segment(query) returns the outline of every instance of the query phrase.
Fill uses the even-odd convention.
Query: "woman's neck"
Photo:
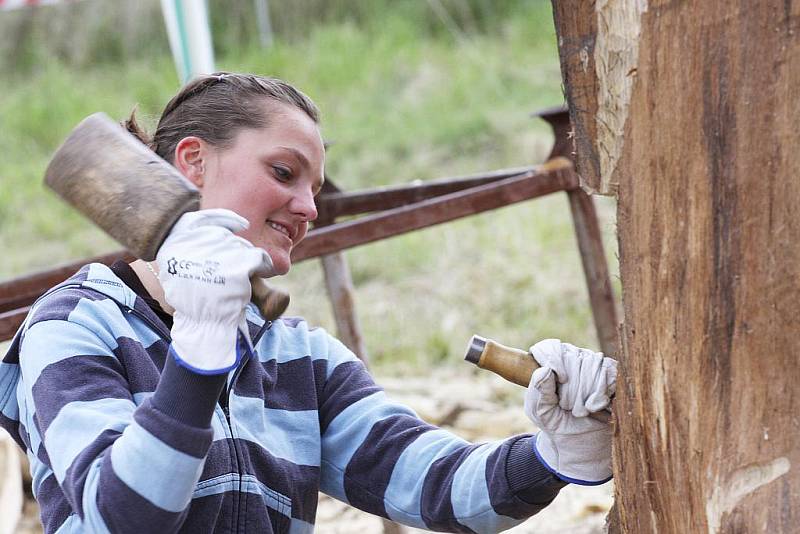
[[[158,279],[158,265],[154,263],[141,260],[137,260],[129,264],[139,278],[145,288],[152,298],[156,300],[164,311],[170,315],[174,314],[175,309],[166,302],[164,291]]]

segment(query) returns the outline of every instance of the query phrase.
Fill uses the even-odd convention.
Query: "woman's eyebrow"
[[[306,156],[300,151],[296,149],[291,147],[280,146],[276,148],[278,148],[286,151],[291,153],[299,161],[302,166],[306,168],[310,168],[310,164]]]

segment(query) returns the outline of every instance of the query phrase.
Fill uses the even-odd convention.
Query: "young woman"
[[[411,410],[388,399],[355,356],[333,337],[295,317],[266,322],[250,304],[250,277],[286,274],[290,267],[290,254],[317,215],[314,198],[322,186],[325,153],[318,126],[318,110],[306,96],[280,80],[245,74],[218,73],[191,81],[167,104],[152,140],[146,137],[131,118],[128,128],[202,190],[201,210],[181,217],[152,263],[89,264],[37,301],[0,366],[0,422],[27,452],[45,532],[312,532],[319,490],[366,511],[418,528],[471,532],[498,532],[522,521],[548,505],[566,483],[599,484],[611,478],[609,424],[586,416],[606,408],[615,388],[616,362],[596,353],[548,339],[530,349],[540,363],[526,395],[525,410],[542,431],[487,444],[472,444],[420,420]]]

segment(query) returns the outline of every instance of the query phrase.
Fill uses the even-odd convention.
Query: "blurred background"
[[[322,110],[324,136],[329,143],[327,175],[344,190],[433,179],[542,162],[553,142],[549,126],[529,113],[564,103],[550,3],[546,0],[270,0],[272,45],[263,47],[253,0],[210,0],[208,6],[217,68],[278,76],[295,84],[313,98]],[[98,110],[122,120],[135,108],[151,131],[164,105],[180,86],[158,0],[85,0],[0,12],[0,238],[0,280],[117,249],[118,245],[41,186],[48,158],[68,132],[85,116]],[[347,251],[366,345],[376,372],[445,364],[460,366],[462,349],[472,333],[479,332],[524,348],[542,337],[557,337],[590,347],[597,344],[565,194],[555,195]],[[318,261],[309,260],[278,281],[293,294],[291,312],[335,331]],[[612,275],[617,284],[612,205],[608,199],[597,198]]]
[[[255,0],[208,0],[208,7],[217,69],[277,76],[295,84],[320,105],[324,138],[328,141],[327,176],[344,190],[449,177],[543,162],[554,140],[549,127],[530,113],[564,103],[550,0],[269,0],[271,31],[267,40],[259,28]],[[414,377],[405,384],[469,384],[489,380],[488,399],[514,410],[521,431],[527,431],[521,408],[522,390],[463,362],[464,346],[475,332],[524,349],[541,338],[556,337],[581,346],[598,347],[566,195],[560,193],[346,251],[356,291],[356,308],[374,375],[403,394],[403,377]],[[121,121],[134,110],[151,132],[164,104],[180,87],[159,0],[81,0],[0,12],[0,281],[120,248],[115,243],[41,185],[49,157],[68,132],[86,115],[101,110]],[[335,327],[318,260],[309,260],[274,282],[292,293],[289,315],[300,315],[334,333]],[[613,282],[619,294],[613,199],[595,197]],[[421,386],[420,399],[430,395],[430,386]]]

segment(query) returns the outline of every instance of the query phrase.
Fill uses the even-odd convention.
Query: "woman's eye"
[[[279,180],[283,181],[287,181],[291,179],[292,175],[291,171],[285,167],[277,166],[272,166],[275,175]]]

